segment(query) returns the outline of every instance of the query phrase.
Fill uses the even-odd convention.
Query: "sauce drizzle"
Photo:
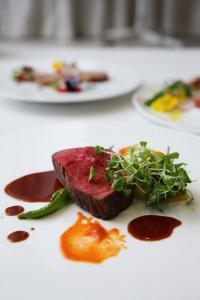
[[[52,193],[62,187],[62,186],[59,182],[56,177],[55,171],[45,171],[47,172],[42,172],[30,174],[26,175],[15,180],[9,183],[5,188],[5,192],[9,195],[20,200],[23,200],[29,202],[46,202],[50,201]]]
[[[20,242],[25,240],[29,237],[29,233],[25,231],[17,231],[10,233],[7,237],[9,241],[13,243]]]
[[[107,230],[99,223],[91,217],[87,218],[82,213],[78,213],[78,217],[77,221],[62,234],[60,238],[60,244],[62,252],[65,258],[76,261],[88,262],[93,263],[100,263],[106,259],[115,256],[119,253],[121,249],[125,248],[124,244],[125,242],[124,236],[120,234],[119,230],[115,228]]]
[[[169,237],[172,233],[174,229],[182,224],[182,222],[174,218],[165,216],[155,215],[145,215],[134,219],[128,224],[128,232],[134,237],[140,240],[147,241],[157,241]]]
[[[21,206],[9,206],[11,207],[7,207],[5,210],[6,215],[11,216],[16,216],[24,212],[24,208]]]

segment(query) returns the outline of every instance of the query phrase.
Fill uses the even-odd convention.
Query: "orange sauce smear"
[[[99,263],[103,262],[107,258],[115,256],[119,253],[121,249],[125,248],[124,243],[125,243],[125,239],[124,235],[121,235],[118,229],[114,228],[109,230],[107,230],[101,225],[91,217],[86,217],[81,213],[79,211],[77,221],[62,234],[60,238],[60,242],[61,250],[65,258],[76,261],[86,262],[93,263]]]

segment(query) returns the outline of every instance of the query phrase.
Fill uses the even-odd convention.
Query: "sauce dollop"
[[[125,248],[124,244],[125,240],[124,236],[120,234],[119,230],[115,228],[107,230],[101,225],[91,217],[85,217],[82,213],[78,213],[78,218],[76,222],[62,234],[60,238],[60,242],[61,250],[65,258],[76,261],[88,262],[93,263],[100,263],[106,259],[115,256],[119,253],[121,249]]]
[[[59,182],[56,177],[55,171],[45,171],[47,172],[42,172],[30,174],[26,175],[15,180],[9,183],[5,188],[5,192],[9,195],[20,200],[23,200],[29,202],[46,202],[50,201],[52,193],[62,187],[62,186]]]
[[[24,212],[24,208],[21,206],[9,206],[11,207],[7,207],[5,210],[5,213],[9,216],[16,216]]]
[[[25,231],[17,231],[10,233],[7,237],[9,241],[13,243],[20,242],[25,240],[29,237],[29,233]]]
[[[139,217],[132,220],[128,225],[128,232],[134,237],[140,240],[147,241],[157,241],[169,237],[172,233],[174,229],[182,224],[182,222],[174,218],[165,216],[155,215],[145,215],[140,217]]]

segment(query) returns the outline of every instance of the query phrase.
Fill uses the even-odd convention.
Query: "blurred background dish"
[[[105,71],[109,78],[108,80],[96,83],[92,83],[89,87],[82,91],[73,93],[60,93],[54,89],[47,86],[40,86],[31,82],[17,82],[12,79],[12,71],[22,66],[31,64],[35,69],[44,73],[48,73],[52,72],[51,64],[53,60],[51,59],[29,59],[27,61],[13,60],[1,65],[1,72],[0,77],[1,85],[0,96],[6,99],[31,102],[54,103],[74,103],[79,102],[103,100],[123,95],[133,91],[139,83],[139,80],[134,72],[128,68],[124,68],[122,64],[114,65],[98,61],[99,62],[84,60],[84,59],[76,60],[76,64],[79,66],[80,70],[94,72],[101,71]]]
[[[166,88],[167,84],[148,85],[144,85],[133,95],[132,102],[133,106],[143,117],[159,124],[189,132],[200,134],[200,125],[199,121],[200,115],[200,109],[193,104],[193,100],[189,100],[184,105],[183,109],[181,109],[177,106],[173,107],[173,109],[165,111],[161,110],[157,111],[150,106],[145,104],[148,100],[153,98],[154,96],[162,91]],[[170,100],[174,100],[175,98],[171,99],[164,99],[168,106],[170,105]],[[156,100],[163,101],[163,95]]]

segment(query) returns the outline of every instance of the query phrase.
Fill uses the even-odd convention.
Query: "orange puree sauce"
[[[88,262],[93,263],[100,263],[106,259],[110,257],[116,256],[124,246],[125,241],[125,237],[120,234],[119,230],[115,228],[113,229],[107,230],[101,225],[91,217],[85,217],[82,213],[78,213],[78,217],[77,221],[62,234],[60,238],[60,244],[62,252],[65,258],[70,259],[76,261]]]

